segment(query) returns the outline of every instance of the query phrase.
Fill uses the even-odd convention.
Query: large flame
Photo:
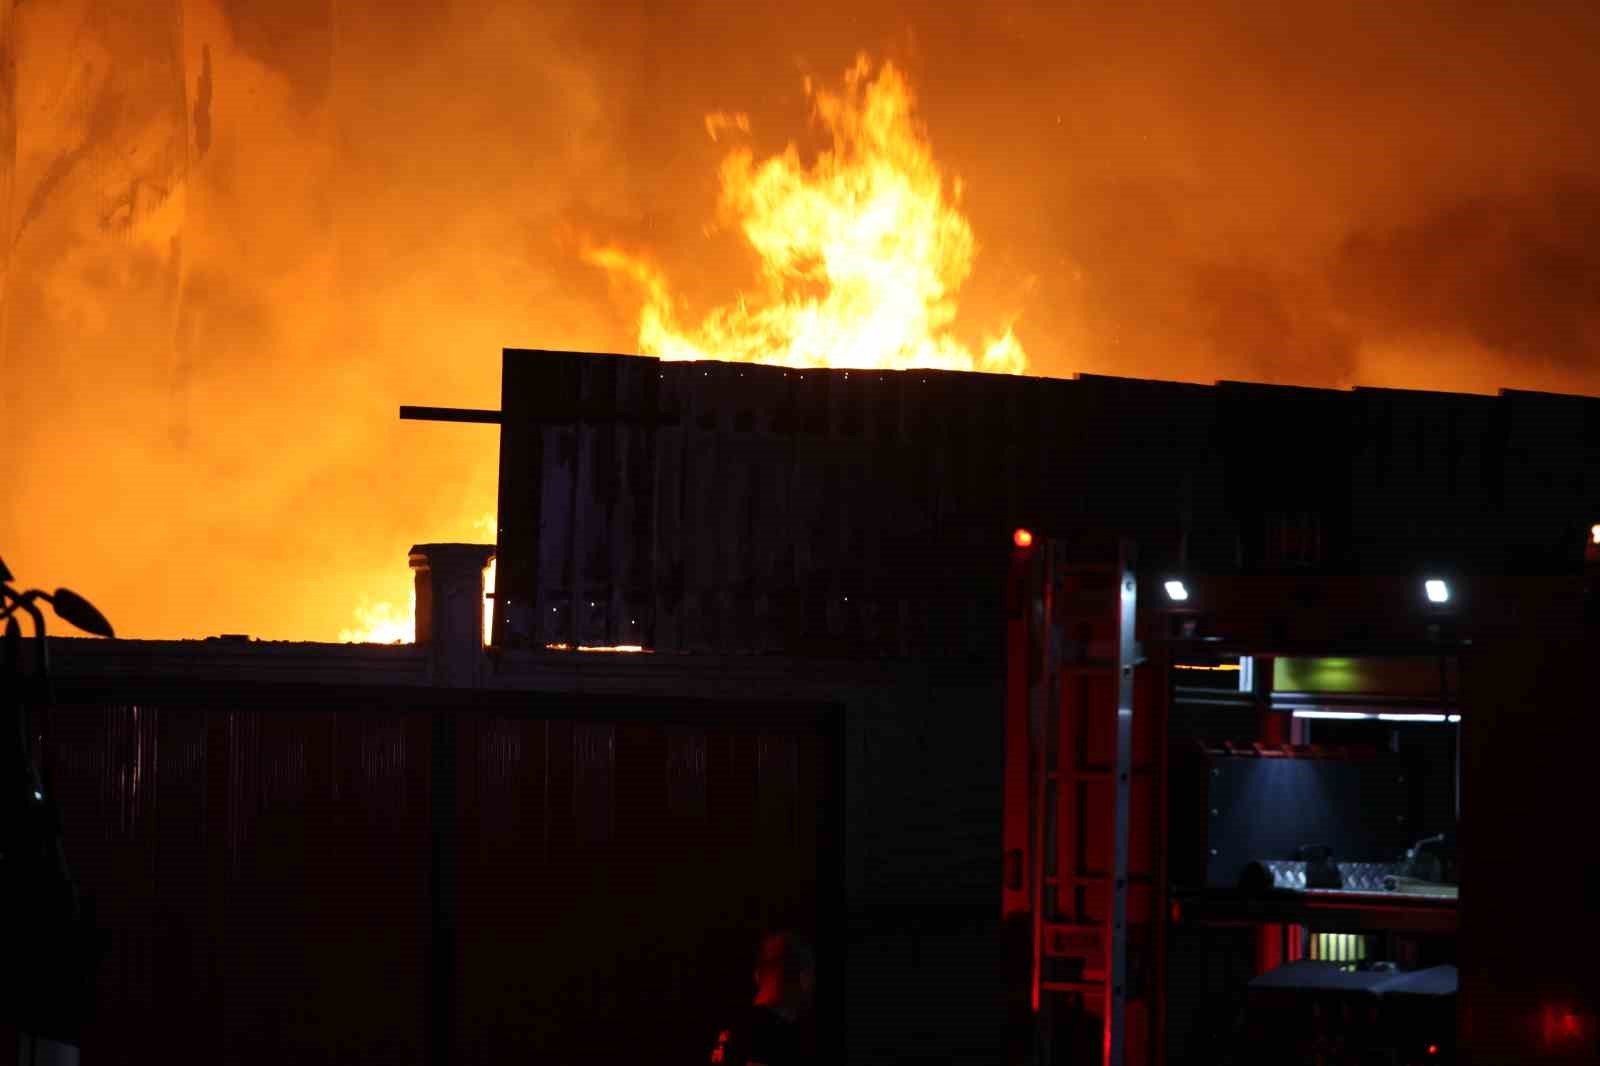
[[[948,188],[914,112],[914,95],[903,73],[887,62],[874,74],[870,60],[860,55],[837,94],[805,83],[815,121],[831,134],[832,146],[806,168],[795,145],[758,163],[748,148],[735,149],[722,161],[720,211],[724,223],[737,226],[762,258],[761,296],[713,309],[696,327],[681,327],[668,280],[647,258],[613,245],[586,248],[585,260],[639,283],[646,295],[638,332],[642,352],[666,359],[719,359],[811,367],[891,369],[921,368],[1020,373],[1027,368],[1026,354],[1008,326],[976,353],[952,335],[957,293],[970,274],[977,247],[971,227],[961,212],[962,184],[956,179]],[[746,115],[708,114],[705,127],[712,138],[750,129]]]
[[[808,168],[795,145],[759,163],[749,148],[736,148],[722,161],[720,214],[724,223],[738,228],[762,259],[761,295],[711,310],[696,327],[682,327],[667,277],[644,256],[613,245],[585,247],[585,260],[638,283],[646,293],[638,333],[643,353],[673,360],[711,359],[859,369],[939,369],[1023,373],[1027,356],[1008,325],[976,352],[952,335],[959,290],[971,274],[977,246],[971,226],[960,210],[962,183],[946,182],[915,114],[915,98],[903,73],[887,62],[877,69],[862,55],[846,73],[838,93],[805,84],[816,122],[830,134],[832,143]],[[414,596],[404,612],[392,602],[364,603],[355,610],[357,624],[339,634],[342,641],[391,643],[415,641]],[[750,132],[745,114],[705,115],[705,128],[713,141]],[[493,540],[496,519],[489,513],[472,524]],[[484,606],[485,640],[492,629],[491,601]],[[494,568],[491,562],[485,588],[493,590]]]

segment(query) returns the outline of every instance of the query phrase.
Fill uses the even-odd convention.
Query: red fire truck
[[[1003,911],[1013,935],[1029,944],[1014,990],[1029,1060],[1042,1063],[1468,1062],[1597,1061],[1593,902],[1600,897],[1586,823],[1593,806],[1586,769],[1596,732],[1586,672],[1595,648],[1583,580],[1422,573],[1410,578],[1266,577],[1141,572],[1132,543],[1086,545],[1017,531],[1010,587]]]

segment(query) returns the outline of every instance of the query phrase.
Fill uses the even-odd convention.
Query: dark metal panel
[[[1587,511],[1581,467],[1586,455],[1586,401],[1577,397],[1506,391],[1500,397],[1505,436],[1502,479],[1504,499],[1502,534],[1508,553],[1506,563],[1510,573],[1550,572],[1561,568],[1573,572],[1582,565],[1583,533],[1594,520]]]
[[[1411,830],[1395,812],[1409,808],[1404,762],[1387,755],[1355,760],[1221,756],[1208,760],[1204,803],[1209,815],[1204,848],[1207,886],[1234,889],[1247,864],[1260,859],[1293,857],[1297,847],[1314,844],[1330,846],[1340,861],[1386,861],[1401,853],[1410,841]]]
[[[877,448],[880,482],[873,487],[878,497],[878,515],[885,528],[881,539],[883,596],[883,647],[889,654],[903,656],[910,653],[919,573],[918,559],[921,536],[918,475],[927,457],[910,437],[906,424],[912,412],[907,393],[911,379],[908,374],[887,374],[879,394],[878,424],[880,437]]]
[[[753,628],[754,622],[755,514],[762,505],[757,493],[758,475],[750,448],[755,426],[750,380],[754,367],[717,365],[713,378],[719,415],[717,436],[716,503],[705,518],[718,527],[720,554],[715,608],[722,635],[718,646],[733,653],[747,653],[755,649]]]
[[[574,604],[577,578],[573,565],[573,547],[577,518],[576,502],[579,489],[579,441],[576,421],[577,367],[570,359],[542,355],[526,360],[535,368],[525,386],[533,392],[532,431],[542,438],[532,454],[542,461],[538,481],[538,541],[526,547],[537,554],[537,596],[532,641],[536,645],[574,641],[577,621]],[[518,549],[508,543],[500,548],[503,554],[515,555]]]
[[[533,642],[539,584],[538,569],[540,557],[542,487],[544,460],[542,452],[543,436],[533,420],[530,408],[533,390],[526,380],[533,371],[532,360],[502,357],[500,455],[497,497],[497,543],[506,547],[497,560],[493,642],[500,647],[523,647]]]
[[[655,437],[655,495],[653,549],[654,613],[649,645],[659,652],[682,651],[685,602],[684,494],[686,485],[684,468],[687,451],[689,407],[688,391],[691,381],[692,363],[659,363],[658,368],[658,419]]]
[[[647,360],[628,359],[617,366],[617,492],[608,539],[611,546],[613,583],[608,643],[631,645],[648,645],[654,602],[653,558],[656,478],[655,446],[660,380],[659,365]]]
[[[584,722],[573,726],[574,777],[573,800],[577,844],[581,847],[595,847],[608,844],[614,839],[614,810],[616,726],[609,723],[594,723]]]
[[[790,511],[794,542],[796,605],[792,648],[812,650],[820,646],[826,627],[826,603],[828,592],[828,559],[826,543],[825,470],[820,460],[823,438],[827,431],[826,373],[812,370],[791,372],[795,425],[793,473],[790,490]]]
[[[794,595],[793,531],[789,511],[789,492],[794,463],[793,419],[788,371],[778,367],[753,366],[748,368],[741,410],[736,417],[749,420],[750,430],[740,445],[748,458],[751,496],[749,520],[751,531],[751,646],[753,651],[777,652],[786,646]]]
[[[578,421],[576,425],[577,451],[571,550],[573,555],[575,624],[571,643],[594,646],[612,643],[610,610],[612,606],[613,518],[619,494],[617,452],[618,414],[616,408],[617,358],[589,360],[579,365]]]
[[[1480,567],[1498,568],[1503,543],[1522,567],[1562,566],[1574,514],[1584,510],[1591,446],[1586,403],[1515,394],[1502,398],[1360,394],[1227,383],[1211,387],[1090,377],[1071,382],[923,372],[876,373],[672,363],[570,353],[507,354],[506,387],[540,395],[506,398],[505,460],[523,465],[530,498],[519,509],[502,504],[503,523],[521,523],[501,550],[508,597],[550,558],[557,568],[538,580],[553,640],[575,635],[563,616],[583,580],[609,587],[610,600],[589,629],[623,642],[635,616],[619,584],[648,573],[659,619],[641,623],[658,649],[893,652],[941,658],[981,649],[992,606],[973,593],[932,604],[934,591],[961,580],[990,591],[984,540],[1021,523],[1058,536],[1097,527],[1137,537],[1151,567],[1179,566],[1179,537],[1187,533],[1192,569],[1232,569],[1241,543],[1253,569],[1315,563],[1332,570],[1413,567],[1419,554],[1467,553]],[[636,444],[632,415],[579,397],[576,382],[630,374],[635,367],[662,387],[662,427]],[[1529,533],[1485,526],[1477,490],[1492,483]],[[561,427],[608,418],[616,424],[574,431],[588,443],[567,441]],[[545,427],[538,435],[514,429],[516,409]],[[1518,448],[1556,466],[1524,469]],[[611,406],[633,404],[626,385],[613,388]],[[1350,522],[1371,520],[1365,548]],[[608,523],[603,537],[581,534],[597,519]],[[653,473],[636,479],[632,469],[641,454]],[[687,422],[674,422],[670,408],[686,404]]]
[[[963,573],[965,560],[960,553],[965,502],[961,473],[965,464],[966,416],[958,390],[967,386],[962,375],[930,371],[919,375],[919,401],[931,417],[924,439],[928,441],[932,459],[929,493],[933,522],[932,550],[921,583],[929,626],[929,641],[922,652],[944,662],[960,659],[964,636],[957,620],[968,586]]]
[[[588,1053],[610,1062],[705,1044],[725,1005],[746,997],[749,952],[763,925],[816,923],[821,783],[835,769],[812,733],[706,726],[573,724],[454,707],[423,714],[362,706],[322,707],[301,692],[292,705],[249,709],[91,707],[58,719],[52,748],[74,860],[87,887],[110,903],[100,918],[117,932],[102,983],[104,1012],[90,1045],[106,1061],[146,1061],[180,1030],[209,1057],[231,1061],[422,1062],[432,1036],[433,1054],[466,1063],[528,1056],[566,1062]],[[439,982],[426,999],[425,960]],[[639,1020],[635,1026],[606,1025],[620,1015]]]
[[[469,1063],[501,1062],[512,1047],[539,1047],[548,1039],[541,1015],[530,1007],[537,1003],[546,969],[527,964],[547,948],[546,916],[549,912],[544,844],[545,800],[544,722],[521,717],[467,714],[458,715],[460,851],[455,1062]]]
[[[864,520],[855,489],[862,459],[863,426],[859,400],[868,378],[858,371],[853,381],[849,370],[828,377],[828,432],[824,445],[826,450],[828,541],[832,562],[828,587],[827,624],[829,645],[855,652],[861,648],[860,614],[862,603],[859,524]]]
[[[721,609],[727,572],[721,555],[722,523],[725,502],[722,487],[718,482],[719,438],[723,413],[719,400],[725,364],[695,363],[689,366],[685,394],[685,446],[683,474],[683,536],[684,572],[682,630],[684,651],[714,652],[722,635]]]
[[[83,1047],[100,1062],[143,1062],[159,1055],[177,1031],[207,1056],[235,1061],[420,1061],[421,1051],[420,893],[426,892],[425,869],[406,864],[403,826],[412,825],[410,855],[424,855],[422,823],[407,820],[407,785],[362,798],[358,760],[341,761],[334,715],[303,710],[275,716],[262,729],[264,715],[142,705],[58,708],[53,753],[70,859],[110,941],[100,972],[97,1011]],[[355,826],[341,813],[364,799],[379,815]],[[375,1009],[369,990],[381,984],[391,995]]]
[[[847,491],[854,520],[852,535],[850,584],[857,611],[857,643],[863,655],[881,655],[893,653],[889,644],[895,610],[895,589],[886,565],[886,543],[893,512],[882,488],[892,479],[890,447],[898,428],[894,425],[896,393],[891,373],[859,371],[852,399],[855,419],[859,427],[856,448],[857,461],[848,469]]]

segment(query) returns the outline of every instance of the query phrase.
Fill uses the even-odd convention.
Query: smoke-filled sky
[[[69,585],[93,598],[125,635],[333,639],[363,599],[405,601],[410,543],[483,537],[474,523],[494,508],[496,441],[492,428],[398,422],[400,402],[497,407],[501,346],[635,351],[642,294],[582,258],[585,240],[614,242],[651,257],[692,309],[725,303],[753,282],[756,259],[735,230],[713,228],[725,144],[707,136],[708,112],[746,112],[756,154],[823,148],[803,84],[835,85],[860,52],[905,72],[937,164],[965,187],[961,204],[980,249],[955,328],[972,339],[1010,320],[1036,371],[1487,391],[1507,387],[1600,393],[1600,114],[1591,57],[1600,50],[1600,6],[1585,2],[1384,3],[1025,3],[799,6],[790,3],[438,2],[411,9],[365,0],[0,0],[6,86],[0,102],[0,206],[5,274],[0,325],[0,554],[27,585]]]

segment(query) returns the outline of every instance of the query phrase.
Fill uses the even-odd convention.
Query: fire
[[[948,188],[921,126],[914,118],[915,97],[903,73],[887,62],[876,70],[864,54],[844,76],[842,93],[805,85],[814,121],[831,135],[832,146],[806,168],[795,145],[759,163],[749,148],[736,148],[722,160],[719,212],[724,223],[737,226],[762,259],[761,295],[713,309],[697,326],[681,327],[667,278],[645,258],[613,245],[585,248],[585,260],[641,285],[646,297],[638,330],[642,352],[670,360],[718,359],[811,367],[874,369],[920,368],[1023,373],[1027,356],[1008,325],[976,353],[950,334],[957,310],[956,295],[971,273],[977,246],[971,226],[960,210],[963,188],[958,178]],[[706,130],[713,140],[750,130],[746,115],[706,115]]]
[[[415,642],[415,608],[416,598],[413,590],[408,608],[403,612],[389,602],[363,603],[354,610],[357,626],[340,630],[338,640],[344,643],[365,643],[390,644]]]
[[[391,601],[372,602],[366,599],[354,610],[356,625],[340,630],[338,642],[389,644],[414,643],[416,639],[415,621],[416,597],[414,586],[409,595],[408,605],[403,611]],[[487,646],[492,633],[493,608],[496,574],[496,560],[491,558],[484,572],[484,601],[482,609],[483,641]],[[485,537],[487,543],[497,543],[497,522],[494,513],[487,513],[470,523],[474,531]]]
[[[497,559],[491,558],[484,572],[484,602],[482,608],[482,638],[485,645],[489,644],[492,634],[494,610],[493,594],[495,590],[496,568]]]

